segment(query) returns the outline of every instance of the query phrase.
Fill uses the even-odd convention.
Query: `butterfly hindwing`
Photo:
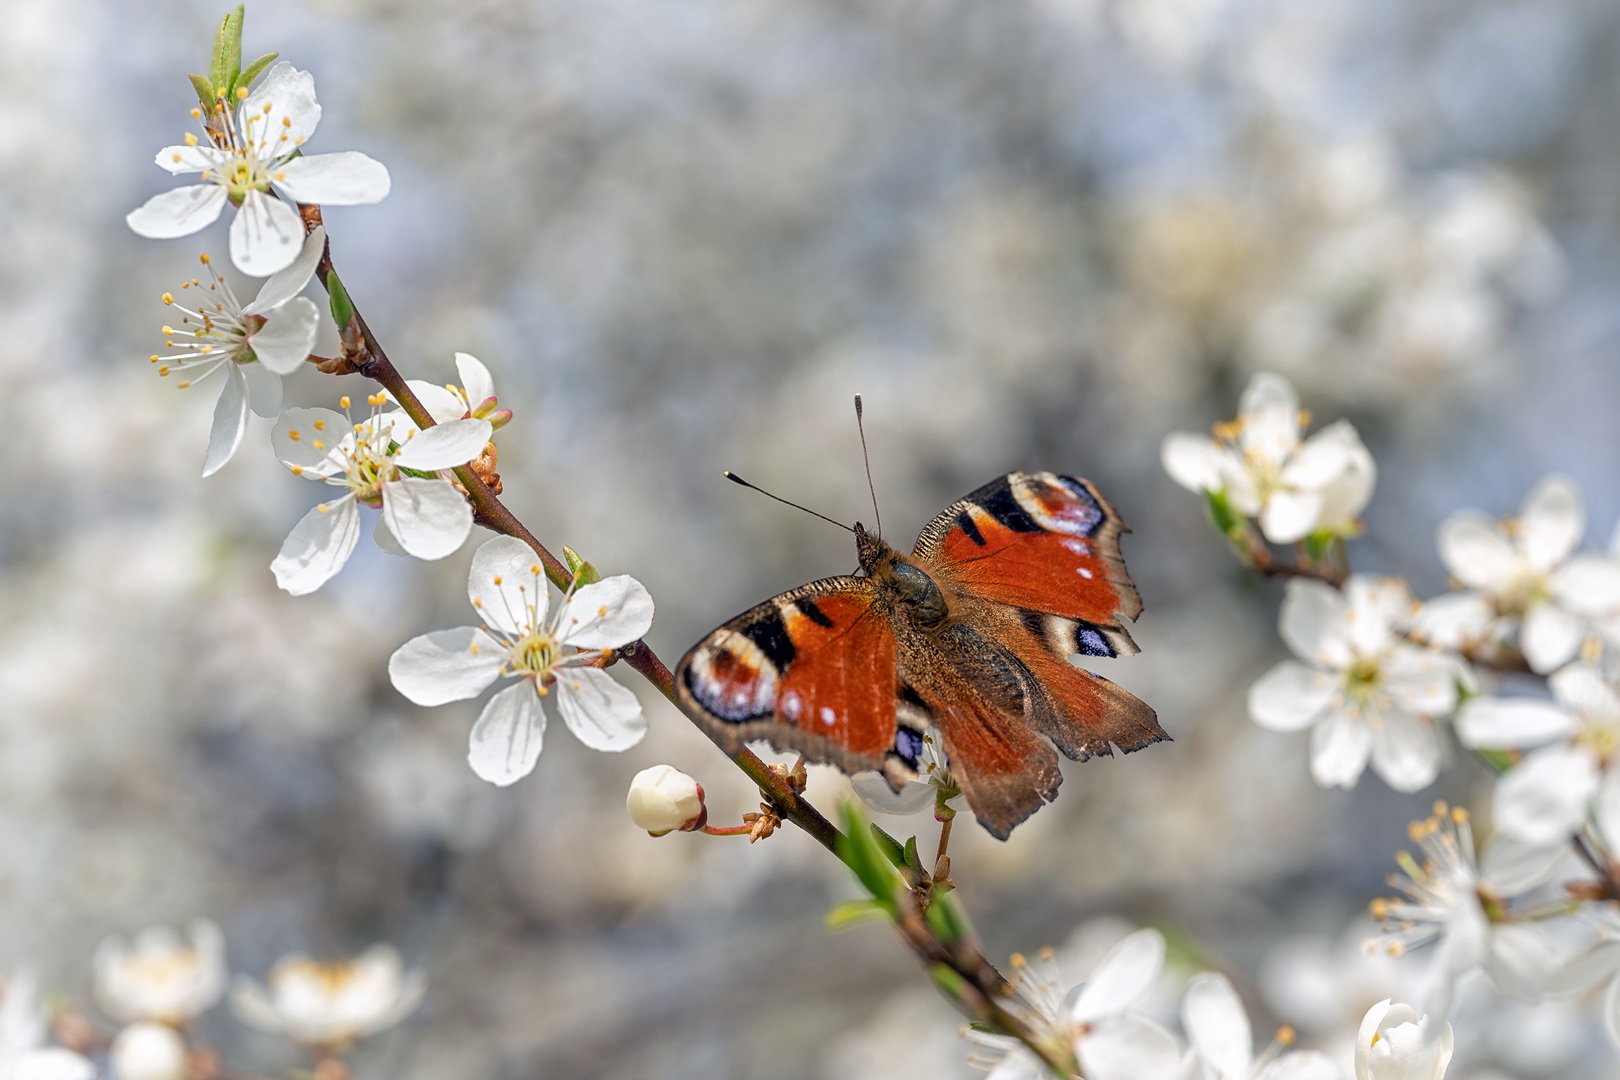
[[[676,671],[676,691],[728,748],[737,749],[749,740],[765,739],[781,750],[796,750],[812,761],[833,764],[849,772],[880,769],[898,748],[914,762],[919,751],[896,726],[896,651],[894,631],[880,609],[878,592],[867,578],[839,577],[814,582],[766,601],[715,630],[684,657]]]

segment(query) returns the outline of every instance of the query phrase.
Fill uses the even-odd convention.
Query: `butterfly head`
[[[852,530],[855,536],[859,561],[863,572],[869,577],[877,574],[880,568],[892,562],[896,556],[894,550],[878,536],[868,532],[862,523],[856,522]]]

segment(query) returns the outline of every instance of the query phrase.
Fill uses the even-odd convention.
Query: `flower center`
[[[393,445],[388,431],[371,422],[357,426],[354,447],[345,470],[345,483],[358,501],[374,508],[381,507],[383,485],[398,478],[398,470],[391,460]]]
[[[514,672],[536,679],[538,685],[542,685],[554,678],[553,671],[560,656],[561,646],[550,633],[542,629],[531,629],[524,636],[513,643],[508,661]]]
[[[1367,703],[1377,692],[1381,682],[1381,672],[1376,658],[1361,657],[1354,660],[1344,671],[1344,683],[1346,696],[1359,703]]]

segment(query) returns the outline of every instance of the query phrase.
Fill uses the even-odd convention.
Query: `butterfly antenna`
[[[867,478],[872,499],[877,529],[877,536],[881,538],[882,533],[880,512],[873,482],[868,451],[864,433],[862,397],[857,393],[854,397],[854,404]]]
[[[855,531],[852,527],[801,505],[776,495],[747,481],[734,473],[726,470],[723,474],[725,478],[741,486],[758,492],[781,503],[803,511],[848,531]]]

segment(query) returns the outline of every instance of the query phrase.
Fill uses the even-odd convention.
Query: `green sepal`
[[[210,79],[205,75],[193,73],[188,76],[201,105],[202,109],[206,112],[213,109],[217,103],[216,91]]]
[[[917,872],[926,876],[928,872],[923,868],[918,851],[916,836],[911,836],[905,843],[903,851],[903,858],[904,864]]]
[[[972,928],[956,900],[947,890],[936,890],[925,912],[925,917],[929,925],[941,942],[947,945],[956,945],[972,938]]]
[[[1484,764],[1498,774],[1504,773],[1515,764],[1519,758],[1513,751],[1476,749],[1474,753]]]
[[[395,465],[398,471],[401,475],[425,479],[438,479],[440,475],[436,472],[423,471]]]
[[[952,999],[960,1001],[966,999],[969,986],[967,979],[944,963],[936,963],[929,966],[929,973],[934,982]]]
[[[1304,540],[1305,553],[1313,563],[1320,562],[1332,549],[1334,542],[1337,538],[1337,534],[1329,530],[1324,530],[1311,533]]]
[[[327,276],[325,284],[329,295],[329,305],[332,316],[341,333],[356,319],[356,311],[344,287],[335,271],[331,271]]]
[[[892,915],[898,912],[897,900],[902,886],[901,881],[860,810],[852,800],[845,800],[841,805],[841,814],[845,827],[837,845],[837,854],[872,896],[874,901]]]
[[[234,94],[237,79],[241,70],[241,39],[244,16],[244,5],[239,4],[234,10],[223,17],[214,43],[210,72],[211,82],[218,91],[230,97]]]
[[[885,856],[897,868],[903,868],[906,864],[905,851],[900,842],[873,823],[869,828],[874,839]]]
[[[826,927],[830,930],[842,930],[856,925],[877,921],[889,921],[890,911],[883,905],[875,901],[862,899],[842,902],[829,911],[825,920]]]
[[[243,68],[237,81],[237,86],[250,87],[254,80],[272,63],[279,57],[279,52],[269,52],[255,59]]]
[[[1212,523],[1223,536],[1232,537],[1235,531],[1241,528],[1245,520],[1233,510],[1224,490],[1215,491],[1205,490],[1207,512]]]
[[[584,559],[575,551],[565,544],[562,548],[565,562],[571,574],[576,585],[594,584],[602,580],[601,574],[591,563]]]

